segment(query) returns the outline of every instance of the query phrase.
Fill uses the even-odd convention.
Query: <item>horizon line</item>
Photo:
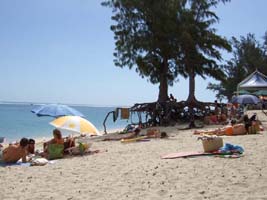
[[[0,100],[0,104],[15,104],[20,105],[18,104],[23,105],[30,105],[47,104],[63,104],[73,106],[78,106],[95,107],[132,107],[128,105],[104,105],[90,104],[74,103],[76,104],[72,103],[62,103],[56,102],[58,103],[52,102],[39,102],[23,101],[6,101]]]

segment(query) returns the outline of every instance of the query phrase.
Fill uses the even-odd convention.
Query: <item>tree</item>
[[[227,78],[226,78],[223,80],[218,84],[213,83],[209,83],[207,89],[214,90],[212,91],[217,92],[216,96],[218,99],[222,99],[227,98],[229,102],[236,90],[236,88],[237,84],[243,80],[245,76],[246,72],[245,71],[242,67],[237,67],[232,61],[228,61],[226,65],[223,66],[224,70],[225,73]]]
[[[112,18],[116,23],[116,24],[110,27],[116,36],[114,37],[116,46],[114,55],[115,57],[115,65],[122,68],[126,66],[131,69],[135,67],[136,71],[142,78],[147,77],[149,81],[153,84],[159,83],[159,89],[158,102],[165,102],[168,98],[168,85],[173,85],[179,73],[179,68],[176,67],[178,50],[180,50],[179,42],[179,25],[177,19],[177,12],[178,14],[183,1],[179,0],[110,0],[102,3],[102,5],[112,7],[114,14]]]
[[[205,76],[209,76],[219,80],[223,80],[225,76],[223,71],[218,62],[222,60],[220,49],[230,51],[231,47],[228,41],[224,38],[216,34],[216,30],[211,26],[219,20],[215,13],[210,10],[220,2],[226,3],[227,1],[203,0],[187,0],[183,5],[181,14],[179,16],[179,20],[181,24],[181,40],[180,38],[181,46],[180,66],[182,67],[182,75],[185,77],[189,77],[189,94],[187,100],[191,121],[189,126],[194,128],[194,107],[202,107],[202,103],[197,101],[195,97],[195,77],[198,75],[205,79]]]
[[[209,84],[208,89],[210,89],[217,92],[217,95],[223,96],[230,100],[236,90],[238,84],[246,77],[257,69],[263,73],[267,74],[267,65],[266,44],[267,35],[265,34],[265,40],[263,44],[257,41],[254,34],[249,33],[246,37],[241,36],[239,40],[233,36],[231,42],[233,49],[233,58],[230,59],[224,67],[224,71],[226,72],[226,76],[225,80],[223,80],[218,84]]]
[[[182,14],[180,16],[180,20],[183,25],[181,36],[181,49],[182,53],[181,64],[183,67],[183,74],[185,77],[189,77],[189,95],[187,101],[192,103],[196,102],[195,93],[195,76],[198,75],[205,79],[205,76],[209,76],[221,80],[224,78],[224,73],[220,66],[217,62],[222,60],[220,49],[231,51],[230,43],[224,38],[216,34],[216,30],[214,28],[210,27],[219,20],[215,13],[211,11],[211,8],[215,6],[220,2],[226,2],[228,1],[200,0],[190,0],[184,5]]]

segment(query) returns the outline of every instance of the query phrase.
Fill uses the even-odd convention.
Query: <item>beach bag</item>
[[[248,130],[248,134],[257,134],[257,129],[256,125],[253,125],[249,127]]]
[[[215,136],[217,137],[213,136],[205,136],[201,138],[203,146],[204,152],[213,152],[219,150],[223,145],[223,139],[221,137]]]
[[[257,132],[260,131],[261,131],[260,124],[261,124],[259,120],[255,120],[257,121],[253,121],[252,124],[254,126],[255,126]]]
[[[49,161],[47,159],[43,158],[37,158],[32,161],[31,162],[31,166],[42,166],[46,165]]]
[[[63,157],[64,145],[62,144],[49,144],[48,147],[48,158],[49,160],[62,158]]]

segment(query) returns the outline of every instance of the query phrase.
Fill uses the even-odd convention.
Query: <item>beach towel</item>
[[[30,163],[24,163],[20,161],[19,161],[16,163],[6,163],[0,160],[0,167],[16,166],[29,167],[30,165]]]
[[[193,157],[200,156],[204,156],[215,155],[212,153],[208,153],[196,151],[196,152],[191,151],[193,152],[180,152],[172,153],[165,155],[161,156],[161,159],[169,159],[182,158]]]
[[[184,158],[194,157],[205,156],[213,156],[225,158],[238,158],[242,156],[242,153],[226,151],[221,151],[209,152],[194,151],[190,152],[180,152],[172,153],[165,155],[161,156],[161,159],[167,159]]]
[[[116,108],[113,113],[113,122],[116,122],[117,119],[119,114],[119,108]]]
[[[121,108],[121,119],[129,119],[130,113],[129,108]]]
[[[150,141],[149,138],[148,140],[146,136],[142,136],[140,137],[133,138],[127,139],[121,139],[121,143],[128,143],[132,142],[145,141]]]
[[[63,157],[64,145],[62,144],[49,144],[48,147],[48,158],[49,160],[58,159]]]
[[[219,152],[222,153],[226,154],[237,153],[242,154],[244,152],[244,148],[238,145],[234,145],[229,143],[225,143],[224,146],[219,149]]]

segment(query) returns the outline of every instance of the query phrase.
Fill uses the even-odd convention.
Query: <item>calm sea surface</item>
[[[43,138],[52,137],[52,131],[54,127],[49,124],[54,118],[52,117],[37,117],[35,114],[31,113],[32,105],[12,104],[0,104],[0,137],[5,137],[7,140],[7,142],[11,142],[15,140],[18,140],[23,137],[33,138],[37,138],[41,139]],[[95,125],[101,133],[104,129],[103,122],[107,113],[114,110],[114,107],[98,107],[76,106],[71,106],[84,114],[85,118]],[[131,123],[131,120],[122,120],[119,118],[114,124],[113,119],[111,114],[106,123],[107,130],[108,132],[115,129],[120,129],[124,128],[127,124]],[[132,118],[136,120],[136,116]]]

